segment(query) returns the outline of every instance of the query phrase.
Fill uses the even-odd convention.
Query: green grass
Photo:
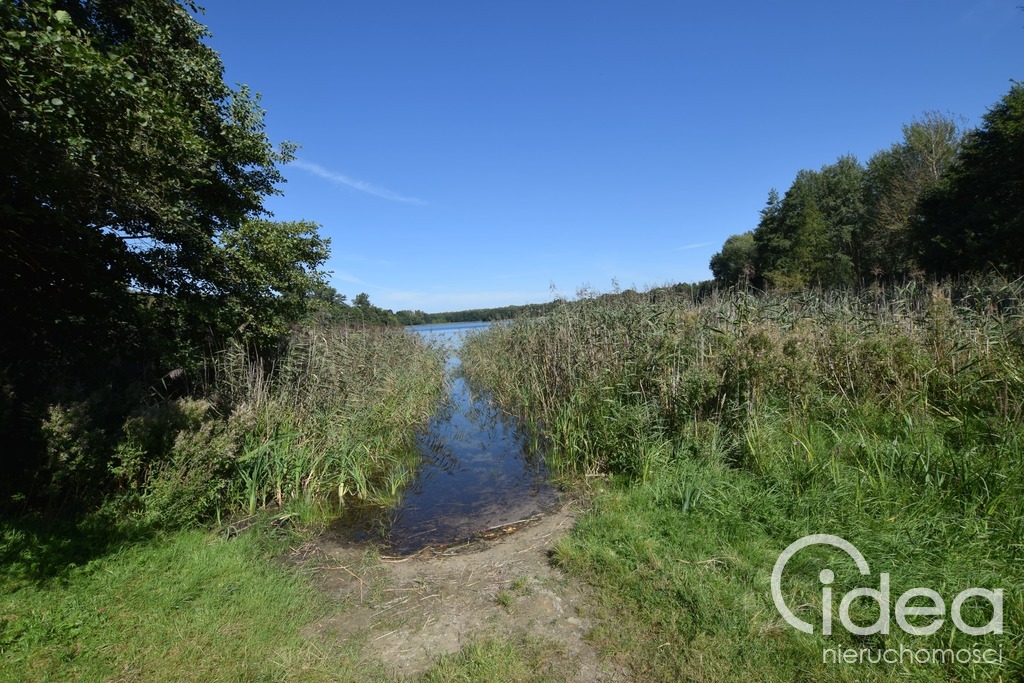
[[[598,586],[606,614],[593,639],[607,656],[619,660],[643,680],[1011,680],[1024,676],[1024,421],[1020,404],[1024,396],[1024,285],[992,282],[845,293],[757,296],[741,291],[722,292],[703,302],[676,299],[590,300],[567,305],[543,318],[497,327],[467,342],[461,355],[470,380],[491,387],[501,403],[534,427],[534,440],[564,477],[602,483],[574,532],[557,546],[554,557],[566,570]],[[858,586],[877,586],[880,571],[891,574],[891,603],[910,587],[932,588],[949,601],[967,587],[1004,588],[1004,634],[973,639],[946,625],[933,637],[908,636],[895,626],[888,636],[854,636],[840,629],[830,638],[800,633],[782,621],[770,598],[769,578],[775,559],[792,541],[814,532],[842,535],[863,551],[874,573],[864,578],[843,558],[820,549],[802,551],[787,568],[785,595],[809,621],[822,612],[819,569],[833,567],[837,597]],[[890,648],[1002,647],[1002,665],[824,665],[823,648]],[[968,623],[986,623],[989,615],[983,603],[971,602],[964,611]],[[857,623],[874,622],[871,603],[854,602],[852,612]]]
[[[329,607],[307,580],[269,557],[283,547],[267,528],[229,539],[211,532],[190,530],[156,534],[93,521],[60,529],[50,525],[5,523],[2,528],[3,592],[0,604],[0,679],[14,681],[132,680],[163,681],[342,680],[356,675],[354,652],[344,644],[326,644],[304,636],[301,631]]]
[[[444,350],[430,347],[420,337],[401,330],[381,329],[309,328],[296,332],[278,368],[264,373],[259,359],[236,352],[223,358],[221,383],[234,397],[233,415],[247,426],[246,444],[236,466],[237,474],[228,495],[249,511],[298,499],[333,501],[343,506],[349,497],[385,504],[395,500],[410,477],[419,458],[413,445],[413,431],[430,419],[442,397],[444,385]]]
[[[551,659],[558,645],[540,641],[487,638],[472,642],[453,655],[441,657],[436,665],[420,679],[426,683],[552,683],[565,681],[569,672],[560,669]]]
[[[495,599],[496,603],[507,610],[511,610],[514,603],[514,595],[508,591],[502,590],[497,593]]]
[[[600,587],[608,612],[595,640],[604,651],[620,658],[644,680],[726,681],[748,679],[771,680],[991,680],[996,673],[1011,679],[1020,668],[1021,601],[1024,572],[1013,554],[957,511],[942,505],[939,494],[899,503],[869,494],[863,508],[851,503],[846,476],[838,487],[821,480],[805,485],[801,494],[716,462],[681,459],[659,471],[647,484],[617,481],[596,496],[594,508],[580,520],[575,531],[558,545],[553,556],[562,567]],[[821,606],[817,571],[834,558],[837,594],[865,585],[877,587],[879,570],[891,573],[893,599],[908,588],[922,586],[936,589],[948,599],[970,585],[1006,588],[1006,636],[982,639],[986,646],[1003,647],[1009,660],[999,672],[983,667],[840,667],[822,665],[822,650],[829,647],[972,647],[974,639],[959,636],[950,642],[948,629],[937,639],[907,638],[896,630],[884,639],[860,639],[839,634],[830,639],[798,633],[780,620],[769,594],[769,572],[786,544],[808,533],[835,533],[854,543],[867,557],[874,572],[869,578],[859,576],[833,554],[804,551],[787,570],[790,604],[807,606],[804,618],[813,621]],[[871,607],[854,612],[859,623],[870,623],[876,615]],[[970,623],[985,623],[988,613],[965,613]],[[695,504],[691,491],[702,492]]]
[[[1024,671],[1024,285],[997,282],[781,297],[727,291],[701,302],[667,298],[585,302],[564,306],[542,319],[495,327],[466,341],[462,354],[465,373],[533,427],[529,439],[566,478],[592,487],[592,506],[552,554],[556,563],[599,588],[601,625],[591,636],[596,647],[642,680],[733,681],[1019,680]],[[351,498],[384,499],[401,489],[403,440],[437,398],[441,356],[400,336],[377,339],[343,334],[323,342],[314,336],[294,340],[289,362],[271,369],[238,351],[210,399],[165,406],[137,422],[119,464],[125,489],[135,487],[149,514],[123,515],[115,522],[96,516],[69,527],[12,521],[0,525],[0,676],[7,680],[382,680],[382,668],[364,661],[359,642],[328,642],[311,635],[307,627],[331,609],[302,575],[271,558],[282,550],[281,531],[265,524],[231,539],[204,530],[159,531],[131,520],[165,521],[162,511],[186,520],[205,507],[252,511],[282,507],[300,519],[318,519]],[[823,607],[818,571],[827,564],[835,570],[834,594],[877,584],[879,571],[892,574],[892,599],[910,587],[931,587],[947,599],[972,586],[1005,589],[1004,633],[974,640],[945,625],[935,636],[805,635],[783,623],[768,594],[774,560],[791,541],[810,533],[840,534],[863,551],[874,573],[863,578],[843,559],[821,548],[801,552],[787,568],[786,601],[812,622]],[[490,639],[439,660],[425,681],[565,680],[543,643]],[[841,665],[821,663],[823,647],[972,647],[1002,648],[1002,665]],[[963,611],[969,624],[987,621],[985,606],[973,601]],[[858,624],[873,621],[872,605],[858,601],[851,611]],[[515,583],[494,598],[510,608],[522,586]],[[399,361],[410,348],[416,352],[404,371]]]
[[[313,328],[297,331],[274,365],[238,347],[219,358],[215,379],[202,397],[159,402],[130,419],[111,467],[122,489],[102,509],[77,522],[26,518],[0,522],[0,681],[144,680],[149,681],[387,681],[387,663],[376,661],[358,637],[342,641],[316,631],[315,621],[351,606],[331,602],[298,568],[275,559],[309,533],[292,528],[317,529],[351,503],[379,506],[401,494],[418,458],[412,446],[414,430],[433,414],[444,388],[444,350],[427,346],[418,336],[394,330]],[[428,680],[550,680],[542,650],[525,642],[486,640],[443,659],[426,675]],[[195,527],[216,514],[219,531]]]

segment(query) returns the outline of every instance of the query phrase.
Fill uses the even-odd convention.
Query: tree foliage
[[[874,276],[903,274],[917,270],[916,247],[912,232],[919,219],[918,204],[925,193],[937,185],[956,158],[963,134],[955,119],[935,112],[926,112],[922,117],[903,127],[903,141],[877,153],[869,159],[865,181],[866,200],[868,205],[865,247],[868,271]]]
[[[513,305],[491,308],[471,309],[433,313],[426,313],[420,310],[401,310],[396,312],[397,319],[404,325],[437,324],[471,322],[490,322],[514,319],[518,317],[534,317],[543,315],[549,312],[559,305],[557,301],[544,303]]]
[[[1014,275],[1024,270],[1024,84],[1014,83],[1010,91],[984,116],[982,125],[966,136],[960,153],[941,182],[926,194],[921,205],[921,218],[916,230],[921,265],[929,271],[946,274],[969,272],[993,266]]]
[[[231,335],[265,344],[303,313],[310,290],[320,283],[328,246],[312,222],[272,223],[262,204],[282,180],[277,166],[291,159],[292,145],[273,146],[266,135],[258,97],[243,86],[234,89],[224,84],[221,58],[203,41],[209,33],[195,18],[197,7],[170,0],[12,0],[0,4],[0,314],[13,334],[0,335],[0,432],[26,436],[16,451],[29,453],[48,404],[69,400],[88,400],[99,412],[124,413],[130,386],[147,382],[148,374],[188,356],[201,363],[196,350],[208,351]]]
[[[224,296],[208,299],[212,306],[211,316],[224,316],[214,323],[219,329],[249,330],[249,336],[258,339],[271,339],[286,333],[288,323],[300,319],[308,311],[311,292],[323,283],[324,274],[317,269],[328,257],[329,240],[319,237],[317,224],[308,221],[278,222],[250,219],[236,229],[223,231],[219,252]]]
[[[756,248],[756,262],[752,270],[760,274],[759,281],[785,288],[798,288],[809,284],[832,285],[846,284],[855,280],[861,258],[859,232],[864,210],[862,188],[863,168],[853,156],[845,156],[817,171],[801,170],[782,199],[773,189],[753,237]]]
[[[850,286],[883,278],[901,278],[920,273],[961,274],[996,266],[1010,276],[1024,272],[1024,139],[1024,86],[1017,84],[986,116],[981,127],[966,134],[955,118],[930,111],[903,127],[903,140],[873,155],[865,167],[850,155],[818,170],[800,170],[784,196],[772,189],[755,231],[730,237],[709,264],[718,284],[733,284],[748,277],[754,285],[793,289],[809,286]]]
[[[723,245],[722,250],[711,257],[710,267],[716,281],[729,284],[744,283],[750,282],[756,273],[757,247],[752,230],[741,234],[730,236]]]
[[[266,216],[262,203],[282,179],[276,165],[291,158],[288,145],[276,151],[265,135],[258,100],[244,87],[234,91],[223,83],[220,57],[202,41],[208,33],[183,6],[169,0],[134,0],[130,2],[5,2],[0,13],[3,42],[0,57],[0,146],[3,150],[3,182],[0,193],[5,248],[2,265],[4,294],[18,293],[13,316],[21,328],[38,336],[52,332],[56,321],[77,331],[100,327],[92,316],[80,326],[75,319],[96,300],[122,297],[127,289],[169,296],[187,307],[206,297],[238,296],[240,302],[254,291],[228,267],[237,260],[239,243],[252,240],[254,229],[267,236],[266,224],[246,222]],[[126,322],[119,313],[113,313],[107,329]],[[317,255],[305,265],[315,267],[322,259]],[[297,234],[285,226],[278,237]]]
[[[368,294],[360,293],[349,303],[348,297],[329,285],[320,284],[311,292],[314,299],[311,307],[313,316],[322,323],[356,325],[395,326],[404,324],[396,314],[390,310],[381,308],[372,304]]]

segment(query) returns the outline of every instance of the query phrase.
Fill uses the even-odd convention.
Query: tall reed
[[[622,411],[642,410],[647,424],[674,434],[697,419],[737,424],[764,405],[782,406],[795,413],[827,418],[844,414],[850,404],[872,404],[891,412],[927,415],[962,425],[984,422],[994,428],[1021,423],[1024,392],[1024,322],[1020,308],[1024,287],[1020,281],[965,285],[911,283],[893,290],[871,289],[860,292],[815,292],[798,295],[757,295],[741,290],[720,291],[698,304],[684,298],[641,302],[605,298],[566,304],[545,317],[497,327],[469,341],[462,352],[467,374],[493,388],[503,405],[538,421],[554,439],[588,439],[578,432],[600,430],[598,424],[628,422],[637,416]],[[588,470],[606,468],[614,454],[584,444],[566,450]]]
[[[415,467],[414,430],[430,419],[442,395],[444,358],[440,352],[427,346],[418,336],[387,328],[308,327],[295,332],[279,362],[268,369],[259,358],[236,347],[223,354],[216,384],[233,407],[231,419],[248,425],[246,443],[237,464],[238,477],[232,483],[230,497],[251,512],[260,507],[298,499],[343,502],[350,497],[380,502],[396,497]]]
[[[443,351],[400,329],[314,326],[297,329],[272,361],[238,345],[229,346],[215,361],[213,379],[203,398],[180,399],[157,405],[126,423],[117,472],[126,486],[137,491],[150,516],[174,524],[187,523],[215,511],[254,512],[261,507],[297,504],[304,510],[329,509],[354,498],[380,505],[396,497],[415,468],[417,455],[414,445],[415,430],[428,421],[441,399],[445,384]]]

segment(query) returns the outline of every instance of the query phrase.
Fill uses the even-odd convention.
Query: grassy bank
[[[593,509],[556,551],[558,562],[601,588],[611,617],[595,636],[608,653],[630,665],[641,678],[652,680],[989,680],[1022,676],[1024,495],[1021,397],[1024,389],[1024,326],[1021,283],[948,286],[911,285],[896,291],[764,297],[733,290],[696,303],[686,299],[608,299],[567,305],[541,319],[495,328],[468,341],[461,354],[469,377],[493,388],[501,403],[534,424],[554,465],[571,476],[602,482]],[[856,587],[879,585],[879,572],[891,574],[891,601],[913,586],[935,589],[946,601],[946,622],[934,636],[910,636],[894,624],[888,635],[853,636],[839,626],[830,638],[820,635],[823,593],[818,573],[825,566],[835,570],[835,600]],[[862,577],[847,557],[819,548],[803,550],[787,567],[783,594],[802,619],[818,623],[813,636],[796,631],[781,619],[770,597],[769,575],[780,552],[794,540],[811,533],[835,533],[853,543],[866,556],[873,574]],[[1001,648],[1002,664],[835,664],[823,661],[827,648],[973,648]],[[954,595],[971,586],[1005,589],[1004,633],[974,638],[953,629],[947,612]],[[963,605],[966,623],[983,625],[991,615],[986,602],[974,598]],[[878,615],[873,603],[857,599],[850,610],[855,623],[867,626]]]

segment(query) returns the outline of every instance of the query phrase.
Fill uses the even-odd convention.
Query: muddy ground
[[[337,612],[312,626],[309,636],[324,639],[340,638],[362,643],[362,656],[369,662],[381,665],[396,679],[411,679],[428,669],[443,654],[452,653],[480,638],[502,637],[539,643],[558,672],[565,672],[567,681],[628,681],[628,673],[601,659],[585,637],[598,620],[588,589],[553,566],[549,557],[552,546],[573,527],[577,509],[570,504],[524,522],[492,530],[476,541],[453,548],[431,548],[409,557],[390,557],[328,535],[294,550],[291,559],[315,575],[321,588],[340,605]]]

